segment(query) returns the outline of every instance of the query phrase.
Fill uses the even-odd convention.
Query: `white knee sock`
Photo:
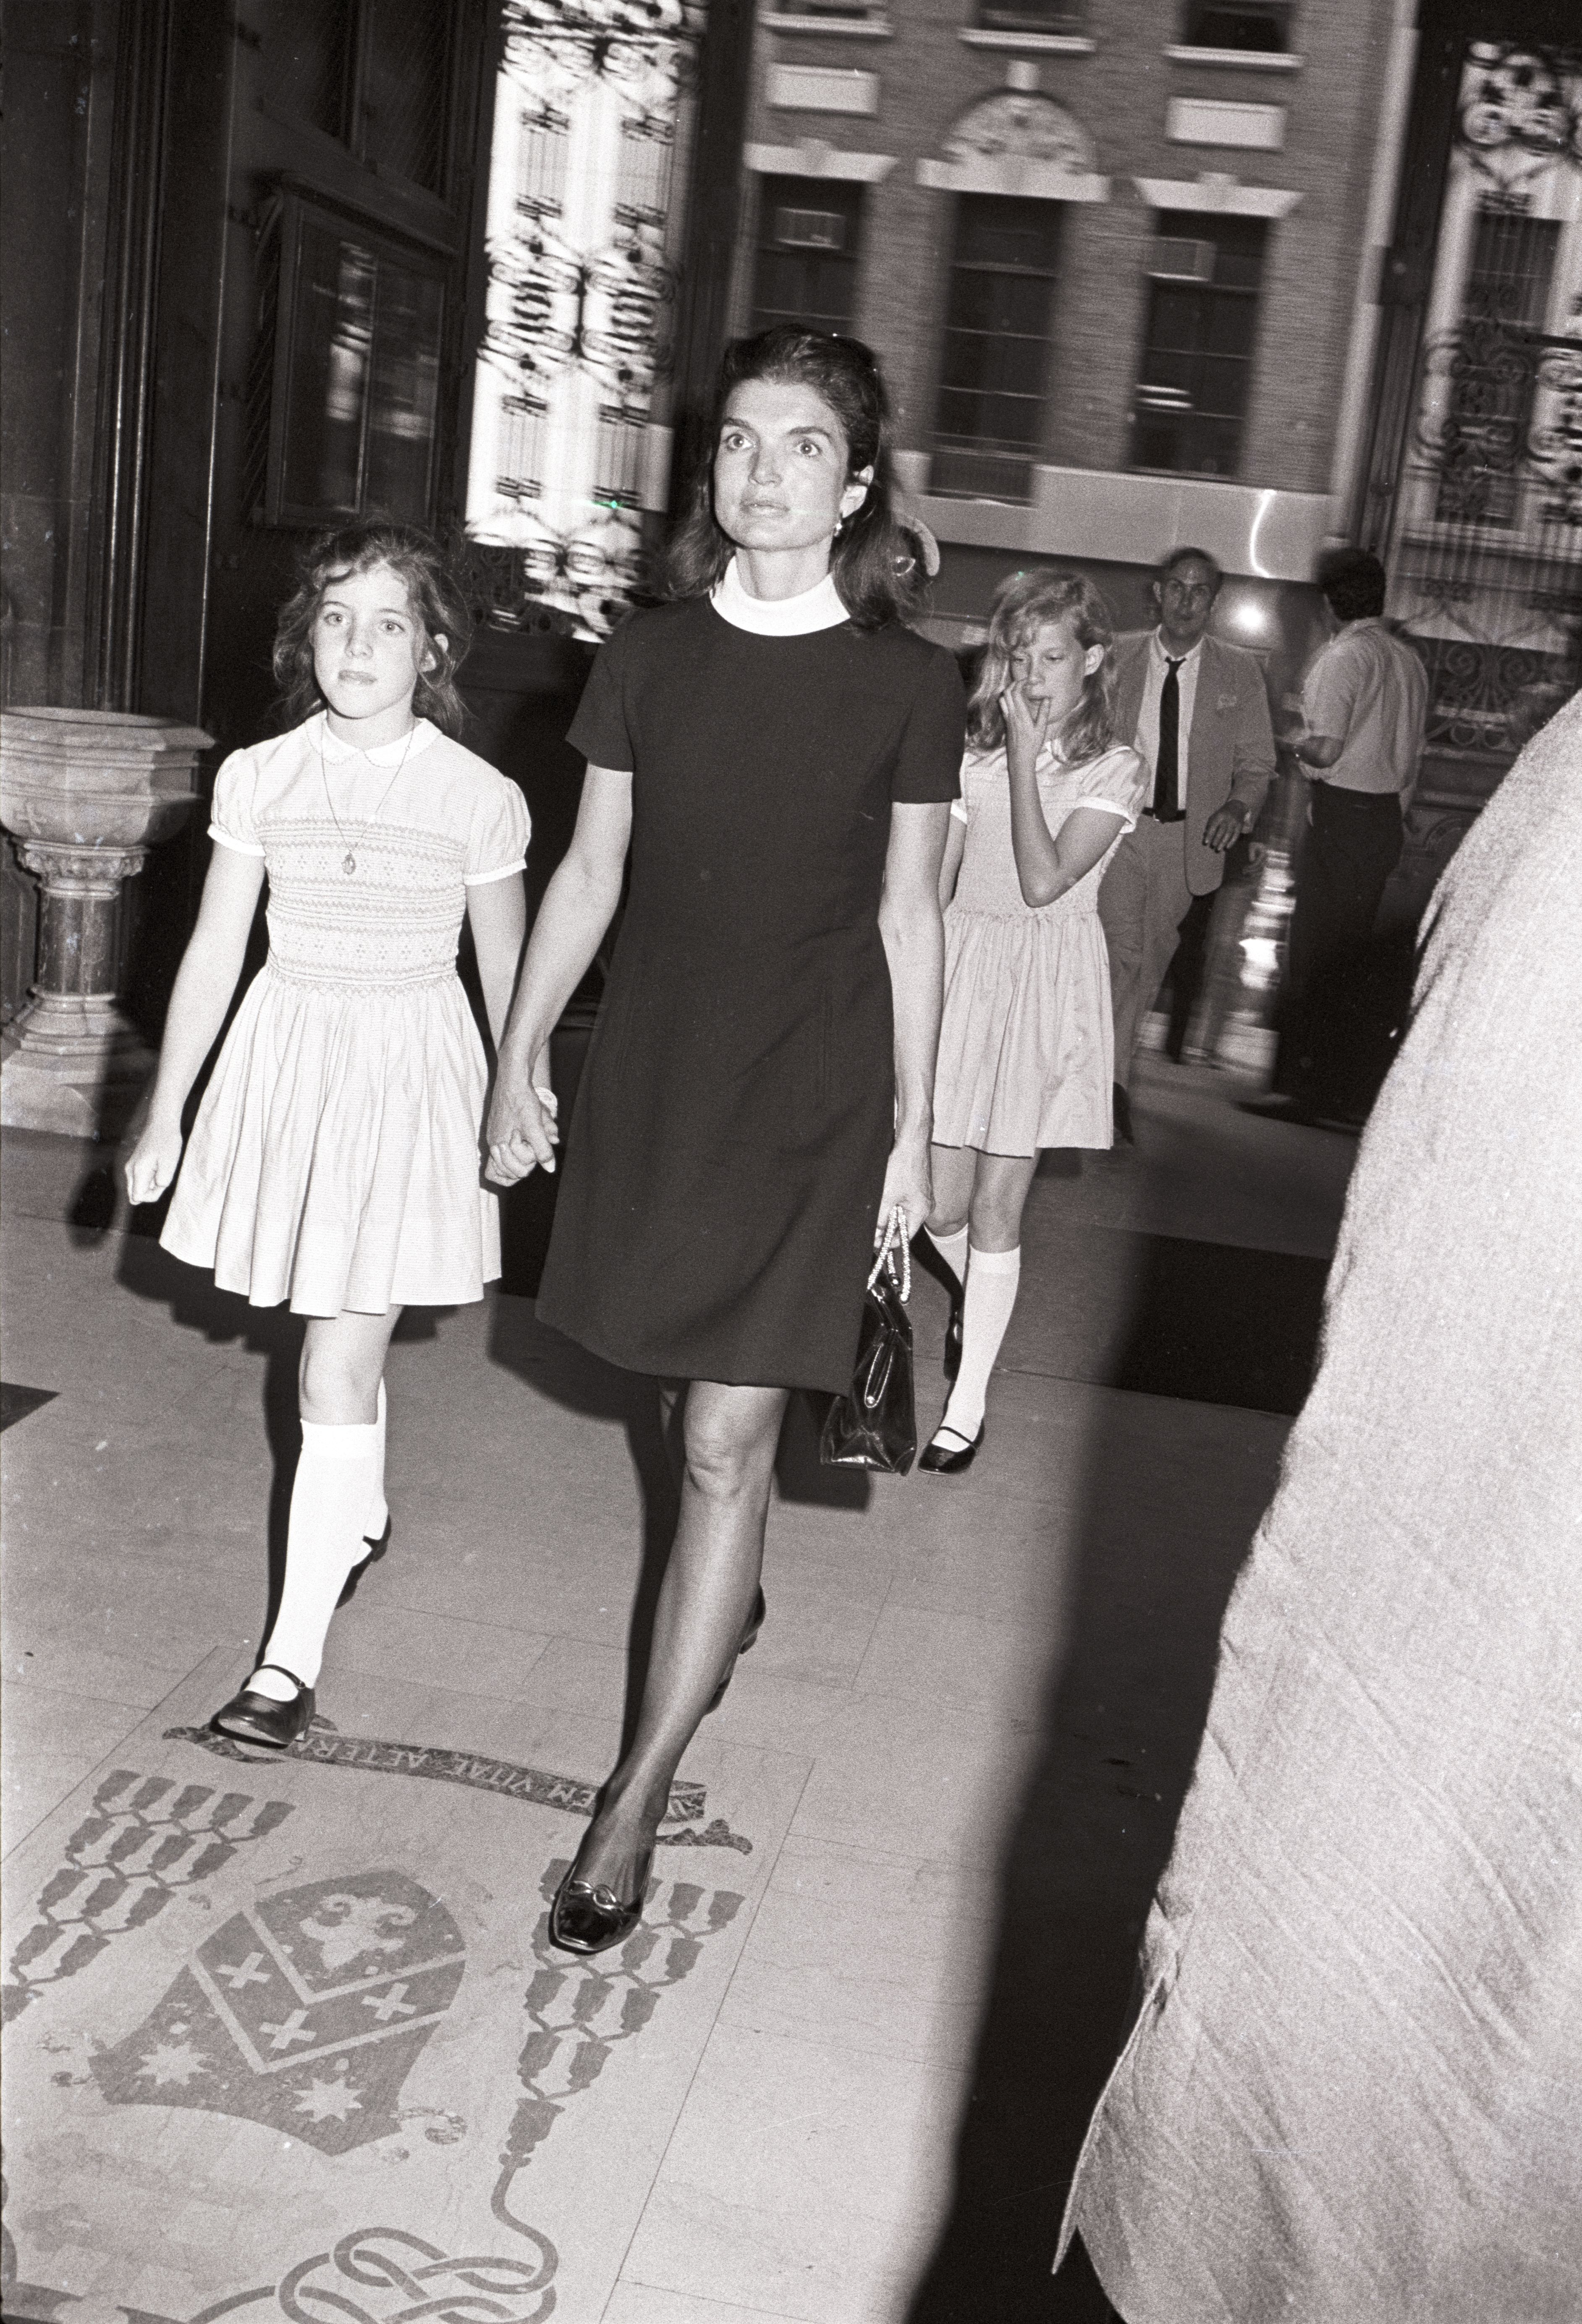
[[[380,1539],[389,1520],[389,1511],[384,1491],[387,1400],[384,1383],[382,1378],[378,1385],[375,1424],[374,1476],[371,1505],[364,1521],[363,1531],[365,1541],[375,1542]]]
[[[1020,1250],[992,1253],[975,1248],[970,1252],[964,1304],[962,1355],[959,1370],[941,1425],[970,1443],[983,1423],[988,1379],[1016,1301],[1021,1261]]]
[[[279,1609],[262,1660],[282,1665],[310,1686],[317,1682],[328,1624],[351,1568],[365,1554],[364,1530],[378,1490],[377,1462],[381,1425],[313,1425],[301,1423],[303,1443],[292,1490],[284,1582]],[[289,1691],[269,1673],[259,1692],[286,1695]]]
[[[960,1284],[965,1282],[968,1261],[969,1226],[964,1225],[953,1234],[942,1235],[930,1229],[925,1229],[930,1240]]]

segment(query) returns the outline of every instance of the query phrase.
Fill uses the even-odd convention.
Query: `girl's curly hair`
[[[1082,693],[1057,741],[1062,755],[1070,763],[1083,763],[1113,745],[1115,740],[1112,618],[1106,599],[1085,576],[1056,567],[1015,574],[1002,584],[994,600],[986,650],[968,706],[968,740],[978,751],[992,752],[1004,746],[1006,727],[1000,698],[1010,683],[1013,657],[1045,624],[1069,618],[1078,646],[1106,649],[1097,669],[1086,678]]]
[[[458,733],[467,715],[455,678],[471,639],[471,619],[434,538],[420,527],[370,516],[314,538],[300,556],[298,587],[279,613],[273,654],[273,671],[289,723],[298,724],[322,706],[323,698],[313,671],[312,631],[324,594],[330,584],[384,563],[405,583],[411,609],[422,632],[413,710],[451,735]]]

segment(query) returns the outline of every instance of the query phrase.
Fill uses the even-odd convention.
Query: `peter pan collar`
[[[769,637],[789,637],[810,633],[846,623],[851,619],[830,574],[810,590],[784,599],[764,600],[748,594],[739,576],[734,556],[709,595],[714,609],[725,621],[742,630]]]
[[[423,752],[436,737],[439,730],[424,718],[417,719],[410,734],[385,744],[361,751],[343,740],[329,728],[326,714],[321,711],[309,723],[311,741],[328,761],[337,761],[361,755],[376,766],[396,766]]]

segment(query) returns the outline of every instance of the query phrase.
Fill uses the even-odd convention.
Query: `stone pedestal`
[[[0,1075],[0,1122],[83,1137],[116,1139],[125,1128],[155,1062],[116,995],[116,931],[122,883],[142,870],[151,847],[177,830],[197,798],[198,757],[211,739],[199,730],[135,714],[33,707],[0,713],[0,820],[14,838],[20,864],[41,880],[39,952],[32,1002],[7,1034]]]

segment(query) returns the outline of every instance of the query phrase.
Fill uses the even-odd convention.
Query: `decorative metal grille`
[[[506,0],[504,60],[491,169],[487,321],[477,367],[467,527],[476,541],[508,549],[532,600],[571,615],[585,634],[606,634],[640,580],[643,507],[655,503],[648,475],[654,446],[654,391],[668,375],[675,274],[668,247],[679,134],[685,125],[702,22],[701,0]]]
[[[1431,701],[1425,807],[1443,794],[1485,797],[1515,752],[1582,678],[1582,235],[1575,223],[1582,164],[1582,52],[1531,49],[1511,42],[1472,42],[1467,49],[1422,346],[1414,417],[1400,481],[1390,556],[1392,613],[1403,620],[1429,665]]]

